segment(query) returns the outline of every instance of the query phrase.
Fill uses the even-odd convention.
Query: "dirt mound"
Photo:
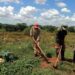
[[[55,57],[51,57],[53,58],[48,58],[48,61],[51,63],[47,63],[45,60],[41,60],[41,62],[40,67],[43,68],[48,68],[49,67],[56,62],[57,58]]]

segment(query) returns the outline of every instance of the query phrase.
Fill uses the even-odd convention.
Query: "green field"
[[[75,67],[75,63],[66,61],[60,63],[58,67],[58,69],[54,69],[49,67],[48,68],[44,68],[44,69],[40,67],[40,59],[38,57],[34,57],[33,51],[32,42],[31,38],[27,35],[26,35],[22,32],[0,32],[0,52],[4,51],[5,52],[10,51],[8,52],[12,52],[19,58],[16,61],[12,62],[7,62],[0,64],[0,75],[75,75],[75,71],[74,73]],[[50,52],[54,57],[55,55],[55,47],[54,49],[55,41],[54,39],[55,33],[51,33],[43,31],[41,35],[41,44],[40,42],[41,47],[45,53],[46,53]],[[68,33],[68,34],[65,40],[66,46],[65,58],[72,59],[73,59],[73,47],[72,47],[75,43],[75,33]]]

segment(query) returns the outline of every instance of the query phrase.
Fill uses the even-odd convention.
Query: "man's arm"
[[[40,40],[41,30],[39,27],[39,36],[37,37],[37,41],[39,41]]]
[[[37,44],[37,42],[34,38],[33,36],[32,39],[34,42],[35,43]]]
[[[36,43],[36,42],[33,36],[33,26],[30,31],[30,35],[33,41]]]
[[[30,35],[32,38],[33,34],[33,26],[30,30]]]

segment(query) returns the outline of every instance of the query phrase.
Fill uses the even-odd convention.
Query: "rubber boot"
[[[74,49],[73,61],[74,63],[75,61],[75,51]]]
[[[64,52],[66,51],[62,50],[61,51],[61,59],[62,61],[65,60],[64,56]]]

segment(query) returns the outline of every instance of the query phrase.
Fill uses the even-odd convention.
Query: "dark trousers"
[[[61,60],[64,60],[65,59],[64,54],[65,54],[65,50],[61,50]]]
[[[62,61],[63,60],[66,58],[64,57],[65,53],[65,45],[63,44],[59,44],[59,46],[62,46],[61,51],[60,55],[61,54],[60,56]],[[56,51],[56,56],[58,56],[59,52],[59,48],[57,48]]]
[[[74,50],[73,61],[74,63],[75,61],[75,52]]]

